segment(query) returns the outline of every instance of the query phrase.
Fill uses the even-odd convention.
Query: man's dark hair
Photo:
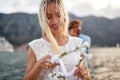
[[[74,26],[74,24],[78,24],[78,26],[81,26],[82,25],[82,21],[78,20],[80,19],[74,19],[76,20],[71,20],[69,26],[69,30],[71,30]]]

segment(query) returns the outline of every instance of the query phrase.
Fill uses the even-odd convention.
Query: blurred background
[[[64,0],[65,6],[67,11],[68,11],[70,19],[78,19],[82,20],[83,23],[82,28],[82,33],[86,34],[90,36],[92,40],[92,45],[90,49],[90,53],[94,55],[93,56],[92,59],[88,62],[90,62],[90,70],[92,78],[92,80],[120,80],[120,75],[119,77],[120,71],[120,58],[119,60],[120,54],[120,0]],[[28,42],[29,42],[34,39],[40,38],[42,36],[41,33],[40,27],[37,14],[38,14],[40,0],[0,0],[0,65],[0,80],[22,80],[25,72],[27,60],[27,56]]]

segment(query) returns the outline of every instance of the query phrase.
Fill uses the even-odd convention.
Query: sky
[[[63,0],[67,11],[72,13],[79,17],[82,17],[92,15],[99,17],[113,18],[120,17],[120,0]],[[30,13],[35,14],[33,13],[38,13],[38,11],[40,0],[0,0],[0,13],[14,13],[19,12]]]

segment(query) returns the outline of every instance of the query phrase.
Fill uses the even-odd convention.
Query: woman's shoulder
[[[82,44],[82,39],[77,37],[69,36],[69,40],[68,45],[73,46],[71,47],[81,46]]]
[[[44,38],[38,38],[40,39],[35,39],[29,42],[28,44],[29,46],[33,51],[35,55],[37,60],[38,60],[44,55],[46,54],[41,54],[46,50],[49,48],[45,45],[46,43],[46,42]]]
[[[44,39],[42,37],[38,39],[35,39],[31,41],[28,43],[30,47],[32,45],[36,45],[43,44],[44,43]]]
[[[78,37],[69,36],[70,41],[72,42],[79,43],[79,44],[82,43],[82,39]]]
[[[43,41],[43,38],[38,38],[40,39],[35,39],[29,42],[29,44],[33,43],[31,44],[41,42]]]

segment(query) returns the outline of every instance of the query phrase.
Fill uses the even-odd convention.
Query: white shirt
[[[36,39],[30,42],[29,45],[33,50],[37,61],[44,56],[49,54],[50,55],[52,56],[55,55],[52,51],[50,43],[43,38],[39,38],[41,39]],[[72,70],[73,67],[77,64],[78,60],[80,57],[80,50],[77,50],[77,51],[64,56],[64,57],[61,58],[64,63],[66,67],[68,72]],[[65,45],[61,46],[59,46],[62,51],[64,52],[68,52],[72,50],[75,50],[75,48],[80,47],[82,43],[82,40],[80,38],[74,37],[70,37],[69,35],[68,41]],[[48,70],[43,70],[40,75],[40,80],[50,80],[52,79],[49,79],[48,74],[51,72]],[[72,76],[73,77],[66,78],[65,80],[77,80],[77,78]],[[61,71],[59,66],[57,66],[56,69],[54,69],[55,72],[60,71]],[[59,80],[63,80],[64,79],[57,79]]]

